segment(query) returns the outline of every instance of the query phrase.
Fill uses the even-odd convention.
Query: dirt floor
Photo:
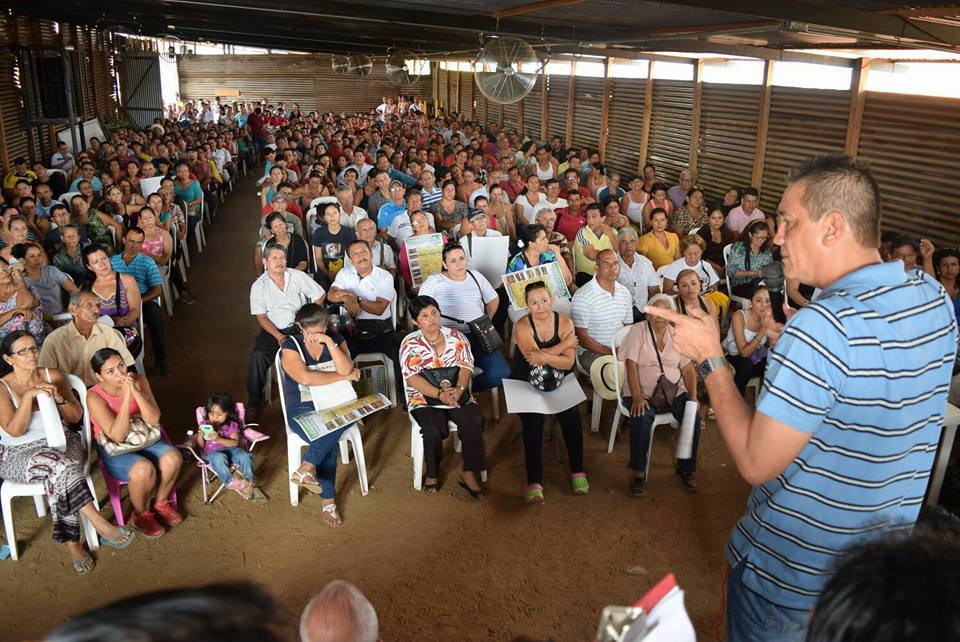
[[[364,591],[379,612],[382,640],[446,641],[451,640],[591,640],[604,605],[631,603],[668,572],[676,574],[700,640],[715,640],[724,571],[723,544],[745,505],[748,487],[738,476],[712,422],[704,428],[699,455],[699,493],[689,496],[673,474],[674,430],[662,429],[656,432],[647,496],[636,500],[627,492],[627,443],[623,433],[613,454],[606,454],[606,437],[612,417],[608,403],[600,433],[585,433],[585,463],[592,489],[587,497],[571,494],[567,470],[556,461],[553,443],[545,441],[545,505],[529,508],[522,503],[524,471],[518,419],[503,412],[500,422],[493,422],[487,394],[481,401],[487,420],[486,442],[490,462],[488,496],[477,502],[455,484],[459,459],[449,443],[443,468],[444,484],[438,495],[417,494],[412,487],[408,421],[398,408],[369,419],[363,433],[371,491],[361,497],[355,465],[340,465],[336,493],[345,523],[335,531],[322,525],[319,498],[306,496],[296,508],[289,505],[284,439],[278,401],[266,411],[261,429],[274,437],[255,449],[258,476],[270,502],[249,504],[233,493],[225,493],[211,505],[203,505],[198,470],[187,463],[177,489],[186,521],[158,541],[139,538],[126,551],[99,550],[96,569],[84,578],[74,577],[66,551],[52,544],[49,520],[38,519],[28,498],[14,503],[21,560],[0,562],[0,640],[36,639],[62,619],[107,602],[148,590],[229,580],[252,580],[265,586],[296,618],[307,600],[332,578],[348,578]],[[173,379],[151,379],[163,411],[163,423],[176,442],[194,425],[193,410],[213,390],[224,389],[244,401],[246,364],[257,326],[249,315],[248,292],[253,276],[251,254],[259,204],[249,175],[224,205],[208,236],[209,248],[195,258],[190,278],[197,305],[179,305],[166,325]],[[112,515],[99,474],[94,473],[105,514]]]

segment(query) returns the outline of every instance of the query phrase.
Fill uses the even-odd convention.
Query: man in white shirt
[[[366,162],[365,155],[361,148],[357,148],[352,157],[353,163],[344,168],[338,175],[338,180],[340,184],[344,184],[345,180],[344,176],[347,169],[354,168],[358,173],[358,185],[362,185],[366,182],[369,172],[375,167]]]
[[[68,176],[75,165],[75,161],[73,156],[70,152],[66,142],[60,141],[58,144],[58,151],[52,155],[50,163],[50,168],[63,170]]]
[[[616,281],[623,285],[630,291],[633,301],[633,322],[639,322],[645,318],[643,311],[649,298],[660,292],[660,280],[652,263],[648,258],[636,252],[638,239],[636,231],[633,227],[627,226],[618,231],[620,271]]]
[[[395,277],[397,272],[396,256],[392,247],[379,239],[377,232],[376,225],[372,219],[366,218],[358,221],[355,231],[357,239],[366,241],[371,250],[373,265],[384,269]],[[349,254],[346,255],[345,266],[351,266]]]
[[[260,415],[263,391],[269,369],[273,364],[276,353],[285,337],[295,331],[294,320],[296,313],[304,304],[312,302],[322,305],[325,295],[323,288],[304,272],[287,268],[285,246],[270,240],[264,247],[263,258],[264,273],[252,284],[250,291],[250,303],[251,315],[255,316],[260,327],[249,362],[247,378],[248,397],[247,412],[248,421],[252,421]]]
[[[367,242],[357,239],[346,248],[351,264],[339,271],[330,289],[328,300],[342,305],[355,322],[355,330],[346,340],[352,356],[364,353],[383,353],[392,360],[398,377],[395,381],[402,381],[399,365],[399,353],[402,337],[394,328],[393,313],[397,293],[394,287],[394,279],[387,271],[374,265],[371,249]]]
[[[498,237],[503,236],[500,232],[489,228],[489,215],[484,211],[480,209],[472,210],[468,219],[469,225],[462,225],[458,226],[457,234],[460,235],[460,244],[462,245],[468,260],[468,266],[472,266],[473,246],[473,242],[475,238]]]
[[[352,187],[345,185],[338,188],[336,197],[339,204],[340,212],[340,222],[342,226],[355,229],[360,220],[369,218],[367,213],[364,209],[354,205],[354,193]]]
[[[596,259],[595,277],[579,288],[572,298],[571,316],[575,327],[575,332],[579,342],[578,359],[580,366],[588,371],[595,360],[604,355],[612,354],[611,346],[613,337],[618,329],[633,323],[633,297],[628,289],[617,281],[620,270],[620,259],[612,249],[601,250]]]

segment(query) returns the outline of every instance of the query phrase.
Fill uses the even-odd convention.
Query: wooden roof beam
[[[847,8],[831,4],[815,4],[794,0],[669,0],[670,4],[739,13],[777,20],[802,22],[855,32],[874,34],[926,43],[937,43],[960,47],[960,29],[944,25],[929,23],[915,24],[903,16]]]
[[[489,17],[500,18],[511,17],[561,7],[580,4],[586,0],[542,0],[540,1],[531,3],[491,13]]]

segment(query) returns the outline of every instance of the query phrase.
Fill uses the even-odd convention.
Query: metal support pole
[[[64,46],[63,64],[64,72],[64,84],[67,102],[68,119],[69,119],[72,144],[74,154],[80,153],[81,149],[78,144],[76,128],[76,119],[74,109],[74,105],[72,73],[68,60],[68,56],[75,50],[72,45]]]

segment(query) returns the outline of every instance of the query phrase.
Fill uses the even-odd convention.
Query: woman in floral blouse
[[[483,491],[480,481],[480,473],[487,468],[483,436],[483,419],[479,407],[470,394],[469,383],[473,374],[474,362],[469,342],[456,328],[442,327],[439,304],[430,296],[417,296],[409,302],[408,309],[419,330],[406,336],[400,348],[400,359],[408,408],[413,418],[420,426],[423,443],[425,466],[424,491],[435,492],[439,489],[439,470],[443,449],[443,441],[449,434],[448,420],[456,424],[463,447],[463,465],[459,484],[475,498],[481,497]]]

